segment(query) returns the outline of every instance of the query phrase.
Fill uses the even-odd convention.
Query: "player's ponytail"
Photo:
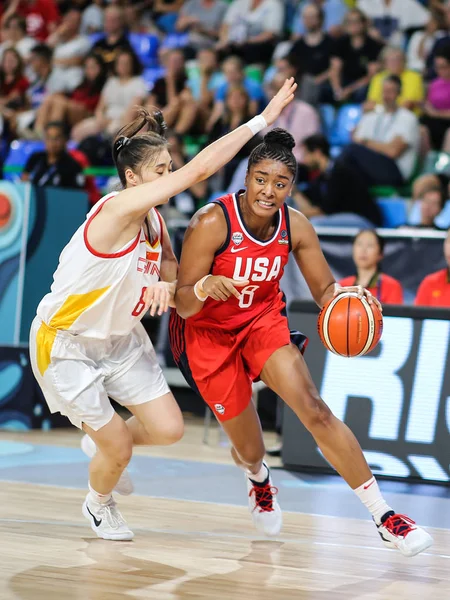
[[[137,110],[137,116],[133,121],[120,129],[114,140],[112,153],[114,162],[117,168],[122,185],[126,188],[126,181],[125,170],[129,168],[138,173],[143,164],[148,164],[165,148],[167,148],[167,141],[164,136],[165,132],[167,128],[162,114],[160,110],[155,108],[151,112],[144,108],[140,107]]]
[[[287,131],[281,128],[274,128],[265,135],[262,142],[251,152],[248,163],[248,169],[260,162],[264,160],[272,160],[282,162],[291,172],[295,180],[297,170],[297,161],[292,151],[295,146],[295,141],[292,135]]]

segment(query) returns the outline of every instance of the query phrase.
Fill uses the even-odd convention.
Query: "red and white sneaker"
[[[118,493],[121,495],[129,495],[133,493],[134,489],[133,482],[129,473],[126,468],[122,473],[114,489]],[[97,450],[97,448],[93,440],[86,434],[81,438],[81,448],[84,453],[90,458],[94,456]]]
[[[268,476],[266,480],[260,484],[252,481],[246,474],[249,508],[255,526],[257,530],[269,536],[274,536],[280,533],[282,526],[282,513],[276,498],[278,492],[278,488],[274,487],[270,476],[269,468],[264,463],[268,472]]]
[[[430,547],[433,543],[433,538],[423,529],[417,526],[413,520],[404,515],[394,513],[394,511],[389,511],[382,517],[380,525],[377,525],[378,532],[387,548],[397,548],[404,556],[411,557],[416,555]]]

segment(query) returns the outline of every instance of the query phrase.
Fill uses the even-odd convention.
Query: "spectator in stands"
[[[147,101],[147,106],[155,106],[159,108],[163,111],[166,124],[169,128],[173,129],[176,134],[183,135],[192,129],[197,117],[197,105],[189,88],[185,65],[185,60],[182,50],[178,49],[174,49],[164,56],[166,71],[165,76],[157,80],[152,89]]]
[[[17,50],[13,48],[7,48],[3,54],[0,67],[0,109],[11,109],[16,110],[25,106],[25,94],[29,86],[29,82],[24,73],[24,67],[22,59]]]
[[[448,267],[433,273],[424,278],[418,289],[414,304],[419,306],[442,307],[450,307],[450,230],[448,230],[446,238],[444,242],[444,256]]]
[[[72,92],[75,88],[79,86],[83,78],[83,62],[91,47],[91,43],[87,37],[80,35],[81,13],[75,9],[71,9],[64,16],[60,24],[54,32],[48,37],[47,44],[53,48],[53,68],[59,84],[59,91],[64,92]]]
[[[347,277],[338,282],[342,286],[347,286],[360,285],[364,288],[369,290],[382,304],[403,304],[403,289],[401,283],[397,280],[381,272],[381,262],[383,258],[385,241],[372,229],[367,229],[359,232],[354,239],[353,246],[353,260],[355,264],[357,272],[356,276]]]
[[[26,21],[27,31],[29,36],[39,41],[43,42],[47,39],[48,35],[54,31],[59,21],[59,13],[57,3],[53,0],[11,0],[3,16],[5,20],[12,15],[16,15],[24,17]]]
[[[302,11],[302,18],[306,32],[302,37],[296,40],[289,53],[295,55],[302,66],[303,75],[302,86],[309,88],[308,97],[311,103],[315,104],[320,101],[331,100],[325,96],[328,89],[328,83],[330,72],[330,61],[332,45],[332,38],[323,30],[324,16],[323,10],[315,4],[305,5]]]
[[[223,0],[188,0],[182,7],[176,25],[177,31],[189,33],[188,47],[184,49],[192,58],[196,56],[199,50],[213,47],[218,40],[220,28],[225,14],[227,10],[228,4]]]
[[[88,35],[103,31],[104,27],[104,17],[103,0],[93,0],[84,10],[82,15],[81,30],[81,35]]]
[[[261,85],[252,79],[246,76],[241,59],[235,56],[231,56],[222,63],[222,70],[225,80],[216,90],[215,95],[215,100],[212,113],[207,125],[207,131],[211,131],[213,126],[222,115],[224,111],[224,105],[228,89],[230,85],[243,85],[248,93],[250,100],[250,115],[254,116],[257,112],[260,105],[264,100],[264,91]]]
[[[29,60],[32,48],[37,45],[37,41],[26,34],[26,23],[24,18],[17,15],[11,15],[4,23],[2,30],[2,42],[0,46],[0,59],[7,48],[15,48],[26,63]]]
[[[353,138],[354,142],[345,148],[340,158],[357,170],[366,178],[369,185],[383,185],[400,186],[405,184],[411,177],[416,166],[420,139],[418,119],[413,113],[402,107],[398,107],[397,102],[401,92],[401,82],[398,76],[390,75],[383,81],[383,105],[375,110],[364,115],[356,128]]]
[[[426,189],[418,200],[420,207],[420,222],[413,227],[417,228],[441,230],[441,228],[437,225],[435,221],[444,208],[446,201],[446,195],[442,185],[439,185],[432,187]]]
[[[368,35],[368,24],[366,16],[358,9],[352,9],[346,14],[345,25],[346,34],[335,42],[331,55],[331,65],[330,80],[335,100],[342,102],[351,102],[362,103],[366,97],[369,80],[379,69],[378,58],[383,45]]]
[[[323,10],[324,16],[324,30],[332,36],[337,37],[342,34],[342,27],[348,8],[344,0],[308,0],[307,4],[316,4]],[[296,16],[292,32],[297,38],[303,35],[307,32],[301,17],[301,11],[305,3],[302,3],[298,13]]]
[[[93,116],[99,102],[102,90],[106,82],[107,74],[106,67],[100,55],[92,53],[84,60],[84,76],[83,80],[80,84],[69,96],[59,93],[55,93],[47,96],[38,111],[34,129],[39,133],[44,131],[48,122],[57,121],[64,122],[70,129],[84,119]]]
[[[25,166],[22,176],[22,181],[29,181],[36,186],[52,186],[57,187],[82,189],[85,184],[85,178],[83,174],[81,165],[70,155],[66,148],[67,141],[67,137],[64,124],[60,122],[55,122],[47,124],[45,132],[45,151],[34,152],[29,158]]]
[[[121,50],[131,48],[126,34],[124,13],[122,8],[116,5],[113,5],[106,8],[104,12],[104,37],[97,41],[92,48],[94,52],[100,53],[107,66],[113,68],[115,60]]]
[[[228,87],[224,104],[224,109],[221,117],[217,120],[209,134],[208,139],[208,144],[216,140],[247,122],[254,115],[250,111],[250,97],[245,87],[241,84],[235,84]],[[222,178],[220,187],[225,190],[230,182],[234,172],[241,160],[248,157],[253,149],[261,140],[256,135],[256,139],[252,138],[224,168],[221,173]]]
[[[296,99],[286,108],[277,120],[273,123],[271,127],[266,129],[263,133],[277,127],[285,129],[291,133],[296,141],[296,145],[292,151],[299,164],[303,161],[303,141],[310,136],[314,135],[320,131],[320,119],[315,109],[310,105],[305,102]],[[270,97],[273,97],[283,85],[286,79],[284,74],[277,73],[269,86],[269,91]]]
[[[398,105],[415,112],[419,113],[425,96],[423,82],[421,74],[415,71],[406,68],[406,56],[402,50],[391,46],[386,46],[383,50],[381,54],[384,70],[373,77],[370,84],[367,97],[367,101],[365,105],[365,110],[373,110],[377,104],[382,104],[383,88],[383,82],[388,75],[395,75],[399,77],[401,82],[401,93],[398,99]]]
[[[95,111],[95,116],[83,120],[72,129],[72,138],[78,142],[88,137],[103,133],[109,136],[113,136],[125,121],[129,120],[129,111],[136,105],[142,105],[147,94],[147,88],[145,82],[141,76],[142,66],[133,51],[129,49],[123,49],[118,52],[114,65],[114,75],[109,77],[103,89],[100,100]]]
[[[435,78],[437,75],[434,68],[435,64],[435,58],[436,54],[441,47],[450,43],[450,0],[445,1],[443,16],[444,20],[444,27],[441,31],[441,35],[435,42],[431,50],[426,57],[426,62],[425,79],[429,81]]]
[[[222,56],[233,54],[241,57],[246,64],[261,63],[268,64],[271,59],[275,46],[283,31],[284,9],[283,4],[275,0],[232,0],[224,18],[220,33],[219,41],[216,47],[221,52]]]
[[[177,15],[183,5],[184,0],[154,0],[151,2],[152,8],[152,15],[155,20],[159,21],[158,25],[163,32],[167,32],[170,28],[171,31],[175,24]],[[165,17],[174,17],[167,20]]]
[[[429,11],[417,0],[358,0],[357,5],[360,10],[364,12],[371,21],[374,27],[374,33],[376,32],[380,38],[391,45],[400,47],[404,46],[405,38],[405,34],[409,29],[416,28],[421,28],[425,26],[429,18]]]
[[[336,215],[346,219],[349,223],[360,226],[381,225],[380,211],[369,192],[367,184],[359,172],[338,158],[335,162],[330,157],[330,146],[326,137],[321,134],[315,134],[303,140],[303,162],[310,170],[320,173],[302,192],[298,191],[294,192],[293,197],[299,209],[308,218]],[[347,218],[350,213],[351,217]]]
[[[218,59],[216,51],[213,48],[200,50],[197,57],[198,70],[194,70],[189,74],[188,85],[195,100],[209,113],[213,103],[216,90],[226,80],[218,66]]]
[[[434,62],[438,78],[430,83],[424,108],[424,114],[421,121],[428,129],[430,136],[432,149],[441,150],[448,129],[450,125],[450,41],[441,46],[436,52]],[[450,150],[448,147],[444,150]]]
[[[415,31],[412,35],[408,43],[407,50],[407,65],[409,69],[422,73],[424,72],[428,57],[433,48],[435,43],[445,35],[445,20],[442,14],[436,11],[431,14],[428,22],[423,30]]]

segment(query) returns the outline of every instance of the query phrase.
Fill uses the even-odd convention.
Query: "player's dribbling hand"
[[[209,276],[204,282],[201,289],[211,298],[218,301],[225,301],[232,296],[235,296],[238,300],[242,296],[236,287],[244,287],[249,285],[249,281],[234,280],[223,276]]]
[[[169,307],[174,307],[175,282],[170,283],[168,282],[161,281],[148,287],[144,296],[145,308],[145,312],[150,308],[150,315],[154,317],[157,313],[160,316],[167,311]]]
[[[294,98],[294,94],[297,88],[297,84],[292,76],[291,78],[287,79],[283,85],[261,114],[264,118],[268,125],[273,124],[280,115],[282,111]]]
[[[382,310],[382,306],[378,299],[373,296],[370,291],[366,289],[359,285],[357,286],[349,286],[343,287],[336,283],[333,297],[334,297],[344,292],[356,292],[359,299],[363,298],[364,296],[369,303],[370,304],[374,303],[381,312]]]

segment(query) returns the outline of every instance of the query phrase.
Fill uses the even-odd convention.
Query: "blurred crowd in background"
[[[134,117],[136,106],[158,106],[165,114],[175,169],[206,145],[256,115],[290,75],[298,81],[297,97],[273,126],[284,127],[295,136],[298,173],[291,202],[316,225],[370,229],[377,226],[446,230],[450,225],[449,183],[450,166],[450,0],[130,0],[11,0],[1,3],[0,84],[0,123],[3,178],[29,180],[35,185],[86,189],[92,203],[118,182],[111,170],[111,139],[120,127]],[[188,218],[209,199],[244,187],[247,157],[262,137],[255,137],[219,174],[171,200],[172,214]],[[375,244],[382,255],[379,239]]]

